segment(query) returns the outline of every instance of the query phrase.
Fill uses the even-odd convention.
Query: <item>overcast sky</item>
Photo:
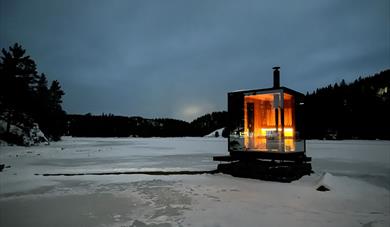
[[[190,121],[208,112],[227,109],[227,92],[231,90],[272,87],[272,66],[281,65],[281,81],[283,85],[304,93],[325,85],[345,79],[348,83],[360,76],[368,75],[390,68],[390,8],[388,0],[327,0],[323,1],[307,0],[284,1],[238,0],[191,0],[144,0],[82,1],[0,0],[0,47],[5,48],[18,41],[37,63],[39,72],[45,73],[50,80],[59,80],[66,94],[64,98],[64,109],[69,113],[111,113],[119,115],[151,117],[169,117]]]

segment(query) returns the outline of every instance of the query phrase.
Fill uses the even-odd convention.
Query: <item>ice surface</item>
[[[328,172],[336,176],[346,176],[360,179],[385,188],[390,189],[390,141],[361,141],[357,140],[337,141],[324,141],[315,140],[307,142],[307,147],[308,155],[313,158],[312,164],[315,172],[320,173]]]
[[[162,170],[213,170],[218,163],[212,162],[212,156],[227,154],[227,140],[221,138],[75,138],[66,137],[62,141],[53,143],[49,146],[21,147],[13,146],[0,146],[0,164],[11,165],[0,173],[0,226],[367,226],[390,226],[390,141],[307,141],[307,154],[313,158],[314,174],[289,184],[237,178],[222,174],[210,175],[151,176],[146,175],[60,176],[45,177],[33,174],[54,173],[73,173]],[[315,189],[322,182],[332,189],[327,192],[320,192]]]

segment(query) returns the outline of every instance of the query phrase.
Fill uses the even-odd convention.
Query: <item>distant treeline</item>
[[[377,74],[363,78],[360,77],[353,82],[347,84],[343,79],[340,83],[336,83],[306,94],[305,107],[305,138],[310,139],[390,139],[390,70],[386,70]],[[147,119],[140,117],[126,117],[103,114],[99,116],[95,116],[90,114],[82,115],[67,115],[68,127],[68,135],[84,137],[126,137],[130,136],[139,137],[172,137],[195,136],[204,136],[216,130],[227,126],[228,118],[228,113],[224,111],[204,115],[189,123],[184,121],[164,118],[158,119]],[[225,129],[222,134],[225,138],[229,131]]]
[[[67,115],[68,125],[68,134],[72,136],[81,137],[153,137],[173,137],[196,136],[204,136],[217,129],[223,128],[227,123],[227,112],[213,112],[213,113],[205,115],[189,123],[185,121],[165,118],[153,119],[147,119],[140,117],[131,117],[115,116],[111,114],[93,115],[89,114],[83,115]]]
[[[363,78],[360,77],[353,82],[348,84],[343,80],[339,83],[318,89],[311,93],[306,95],[305,107],[306,133],[307,138],[351,139],[390,139],[390,70],[386,70],[377,74]]]

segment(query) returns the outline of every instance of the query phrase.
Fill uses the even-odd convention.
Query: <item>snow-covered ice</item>
[[[73,173],[172,170],[214,170],[218,163],[212,161],[212,156],[227,154],[227,140],[222,138],[75,138],[65,137],[62,141],[53,143],[49,146],[22,147],[14,146],[0,146],[0,164],[10,165],[0,173],[0,226],[177,226],[366,226],[390,226],[390,141],[307,141],[307,155],[313,157],[313,168],[315,173],[292,183],[281,183],[237,178],[221,174],[153,176],[149,175],[124,175],[44,176],[34,174],[55,173]],[[331,191],[321,192],[316,190],[319,184],[325,184]]]

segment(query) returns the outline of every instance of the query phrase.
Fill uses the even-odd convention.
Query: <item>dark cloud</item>
[[[147,117],[171,117],[190,120],[206,112],[226,109],[226,92],[239,89],[269,87],[272,83],[272,65],[282,66],[282,84],[303,92],[345,79],[349,82],[359,76],[370,74],[389,67],[390,58],[389,33],[390,23],[389,0],[363,1],[311,1],[307,0],[289,1],[261,1],[255,0],[235,1],[81,1],[6,1],[0,0],[0,45],[5,48],[18,40],[37,62],[40,71],[46,73],[50,79],[59,79],[67,94],[64,98],[64,108],[71,113],[109,113],[128,115],[141,115]]]

